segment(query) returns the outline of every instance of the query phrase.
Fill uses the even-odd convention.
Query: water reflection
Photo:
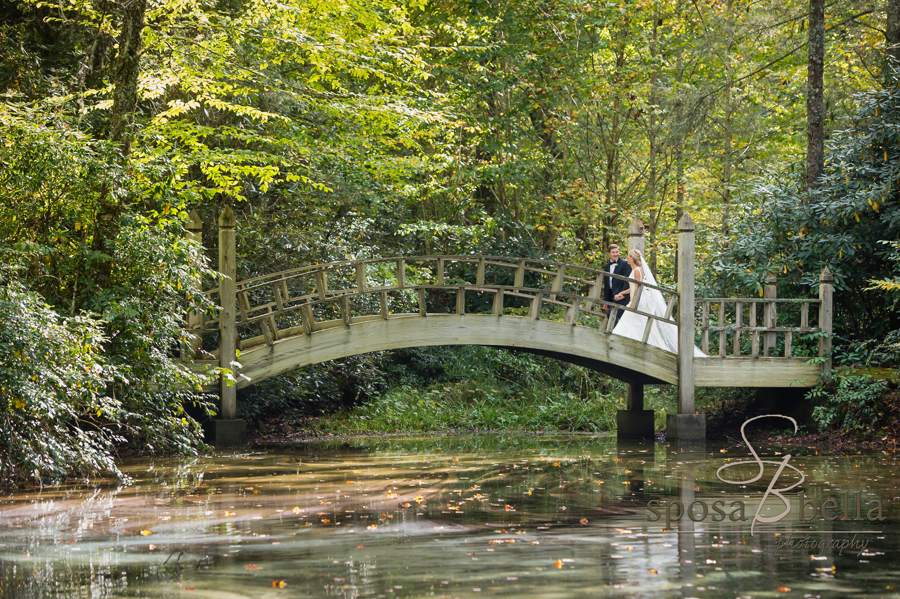
[[[796,513],[751,537],[749,520],[712,521],[714,501],[746,503],[745,517],[752,517],[775,468],[756,483],[738,486],[721,483],[714,472],[729,460],[747,460],[748,451],[742,445],[662,445],[649,442],[617,442],[614,437],[577,436],[496,435],[464,437],[393,438],[324,444],[274,452],[229,454],[185,461],[141,459],[123,465],[136,484],[76,485],[7,497],[0,506],[0,597],[482,597],[486,595],[526,597],[803,597],[895,597],[898,526],[888,506],[883,522],[856,521],[852,502],[846,520],[802,522]],[[804,492],[820,504],[844,491],[887,504],[897,493],[893,455],[822,456],[810,451],[791,458],[807,475]],[[841,531],[883,531],[859,536],[869,541],[865,551],[778,547],[795,529],[818,541],[853,537]],[[648,501],[694,508],[690,516],[649,521]],[[750,478],[755,468],[749,464],[728,475],[735,480]],[[768,501],[762,514],[778,514],[778,501]],[[762,447],[759,452],[772,458],[782,448]]]

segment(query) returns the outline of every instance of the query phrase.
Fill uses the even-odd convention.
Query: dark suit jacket
[[[609,277],[604,277],[604,299],[609,302],[617,303],[623,305],[627,305],[631,299],[630,294],[626,294],[621,301],[614,301],[614,296],[621,292],[629,289],[629,281],[613,278],[611,287]],[[617,275],[628,276],[632,273],[632,269],[625,259],[619,258],[613,273]],[[609,271],[609,263],[608,261],[603,269],[608,273]]]

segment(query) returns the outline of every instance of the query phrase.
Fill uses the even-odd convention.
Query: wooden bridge
[[[232,370],[240,349],[240,366],[235,382],[220,381],[221,420],[215,421],[217,442],[239,441],[243,434],[243,423],[236,421],[236,389],[309,365],[369,352],[431,345],[485,345],[530,352],[582,365],[625,381],[628,387],[627,409],[619,411],[619,436],[642,437],[653,436],[653,411],[642,409],[644,384],[678,385],[678,414],[668,415],[667,432],[670,438],[697,439],[706,437],[704,416],[694,414],[694,387],[811,387],[830,366],[831,275],[823,271],[818,299],[777,299],[774,279],[768,280],[763,298],[694,298],[694,223],[687,214],[678,225],[678,289],[639,283],[635,295],[652,286],[667,300],[665,315],[648,314],[602,300],[608,277],[622,278],[601,270],[528,258],[466,255],[381,258],[311,265],[235,282],[234,215],[227,207],[219,219],[220,287],[207,293],[221,308],[218,318],[206,320],[201,314],[189,313],[188,328],[196,340],[185,352],[192,353],[197,371]],[[642,341],[611,333],[619,310],[633,311],[647,319]],[[677,327],[680,350],[677,355],[646,343],[653,324]],[[791,355],[805,334],[826,333],[817,336],[819,363]],[[636,218],[629,229],[628,246],[643,249],[643,226]],[[199,238],[200,221],[194,214],[188,233]],[[697,332],[705,357],[693,356]],[[203,353],[199,342],[202,338],[217,349]],[[778,326],[779,318],[794,326]]]

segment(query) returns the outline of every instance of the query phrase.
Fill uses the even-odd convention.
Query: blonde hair
[[[629,251],[627,255],[633,259],[634,263],[638,266],[642,266],[642,252],[636,248]]]

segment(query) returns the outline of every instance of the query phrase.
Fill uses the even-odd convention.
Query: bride
[[[630,296],[632,300],[628,307],[661,317],[665,316],[667,306],[661,292],[653,287],[642,286],[641,293],[636,307],[634,300],[638,285],[634,281],[630,285]],[[678,350],[678,330],[674,323],[654,319],[648,339],[648,343],[665,350],[677,354]],[[638,340],[642,340],[647,321],[647,317],[626,310],[613,330],[614,334]],[[652,273],[643,263],[643,257],[641,251],[637,249],[633,249],[628,252],[627,259],[628,263],[632,268],[631,278],[654,286],[658,285]],[[701,356],[705,355],[695,346],[695,355]]]

